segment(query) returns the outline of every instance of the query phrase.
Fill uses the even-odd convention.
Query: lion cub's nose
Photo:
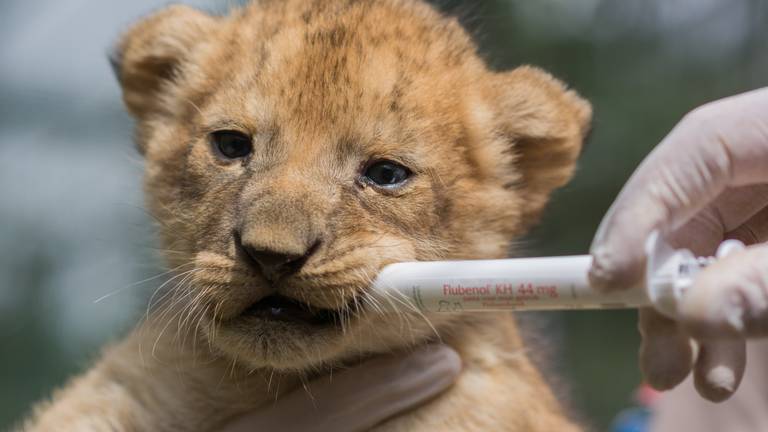
[[[240,241],[240,246],[254,264],[268,280],[274,281],[283,276],[298,272],[310,256],[312,255],[319,245],[319,240],[304,250],[287,250],[287,248],[271,247]]]

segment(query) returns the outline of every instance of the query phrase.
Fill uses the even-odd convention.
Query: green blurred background
[[[131,146],[131,124],[123,109],[105,58],[109,45],[126,25],[165,1],[100,2],[95,0],[4,0],[0,6],[0,174],[0,429],[5,429],[25,414],[31,405],[92,360],[106,341],[119,337],[141,315],[149,293],[159,282],[136,283],[159,272],[149,220],[141,209],[140,179],[141,162]],[[635,166],[687,111],[708,101],[768,84],[768,3],[758,0],[660,0],[630,1],[590,0],[492,0],[486,1],[438,1],[437,6],[462,18],[491,64],[501,69],[527,63],[542,66],[571,85],[594,104],[594,128],[574,181],[556,194],[543,222],[524,242],[527,255],[556,255],[585,253],[600,219]],[[635,328],[635,312],[522,313],[531,343],[544,346],[546,368],[574,411],[597,430],[605,430],[616,412],[631,404],[632,393],[640,381],[635,357],[639,340]],[[236,2],[195,0],[187,3],[217,11],[225,10]]]

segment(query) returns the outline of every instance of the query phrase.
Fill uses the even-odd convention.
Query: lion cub
[[[25,427],[30,430],[208,431],[275,399],[266,378],[277,373],[285,391],[306,374],[321,374],[331,366],[440,339],[462,355],[465,370],[454,386],[425,405],[380,424],[378,430],[568,431],[578,429],[563,416],[553,395],[526,355],[510,313],[391,317],[370,312],[369,283],[385,264],[403,261],[506,257],[512,241],[536,221],[552,191],[570,179],[591,115],[589,105],[545,72],[526,66],[505,73],[488,70],[461,25],[418,0],[262,0],[219,18],[184,6],[171,6],[138,23],[121,39],[114,61],[126,105],[136,121],[137,146],[146,159],[146,191],[149,210],[158,218],[167,261],[176,274],[147,320],[122,342],[107,349],[96,365],[40,406]]]

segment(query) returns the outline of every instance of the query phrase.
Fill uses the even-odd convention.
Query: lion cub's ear
[[[564,185],[571,179],[582,148],[583,141],[590,128],[591,116],[591,106],[573,91],[567,90],[564,84],[542,70],[528,66],[523,66],[509,72],[497,73],[493,78],[493,96],[496,115],[495,126],[504,139],[505,153],[511,154],[512,171],[512,184],[517,185],[523,194],[525,222],[530,223],[535,221],[543,209],[553,191],[557,188]]]
[[[194,64],[190,61],[195,52],[203,45],[215,28],[216,18],[189,7],[180,5],[173,5],[153,14],[133,26],[121,39],[110,57],[110,61],[122,88],[124,101],[131,114],[141,121],[150,115],[167,113],[172,110],[170,102],[164,100],[164,93],[168,91],[175,82],[194,72]]]

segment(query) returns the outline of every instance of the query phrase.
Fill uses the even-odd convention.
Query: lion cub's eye
[[[245,157],[251,154],[253,150],[253,145],[250,137],[238,131],[224,130],[211,133],[211,141],[217,152],[222,156],[229,159],[236,159]]]
[[[411,176],[411,171],[407,168],[393,161],[384,160],[382,161],[376,162],[368,166],[363,174],[365,180],[378,186],[387,187],[391,187],[398,186],[407,180]]]

